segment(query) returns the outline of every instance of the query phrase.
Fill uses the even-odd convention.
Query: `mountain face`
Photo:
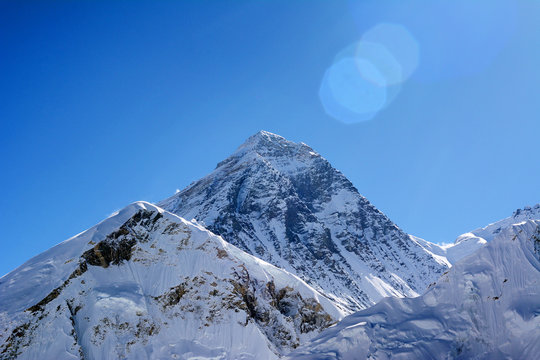
[[[344,315],[333,303],[295,276],[241,251],[205,229],[148,203],[140,202],[131,205],[92,228],[46,251],[0,279],[0,359],[186,359],[190,358],[227,359],[274,359],[284,352],[288,352],[340,319]]]
[[[492,240],[505,229],[519,222],[530,220],[540,220],[540,203],[532,207],[528,206],[522,209],[518,209],[509,217],[486,226],[461,235],[456,239],[454,243],[445,245],[440,245],[431,243],[419,238],[411,236],[414,240],[418,242],[429,251],[447,260],[451,265],[470,255],[485,245]]]
[[[277,135],[262,131],[248,139],[233,155],[221,162],[213,172],[170,198],[158,204],[165,209],[188,219],[194,218],[210,230],[241,249],[274,265],[295,273],[347,311],[366,308],[385,296],[418,296],[450,266],[443,258],[435,255],[406,234],[364,198],[344,175],[332,167],[326,160],[305,144],[291,142]]]
[[[387,298],[371,308],[348,316],[337,325],[325,331],[311,342],[291,354],[290,359],[471,359],[537,359],[540,353],[540,220],[528,220],[504,228],[484,247],[456,264],[446,273],[421,297],[409,299]]]

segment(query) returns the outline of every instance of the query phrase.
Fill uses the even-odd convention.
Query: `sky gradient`
[[[351,180],[361,193],[405,231],[434,242],[451,242],[460,234],[510,215],[515,209],[540,202],[540,25],[540,1],[433,1],[430,6],[418,1],[386,1],[188,1],[34,2],[0,1],[0,166],[2,247],[0,258],[0,276],[52,246],[94,225],[112,212],[136,200],[159,201],[206,174],[253,133],[263,129],[310,145]],[[400,80],[382,90],[371,82],[356,82],[349,88],[330,87],[335,98],[358,110],[383,105],[367,117],[344,118],[326,108],[325,76],[332,70],[343,69],[348,80],[356,68],[341,58],[353,45],[355,52],[379,24],[397,25],[406,31],[417,48],[417,62],[410,66],[411,52],[395,50],[388,69],[400,71]],[[376,82],[380,74],[372,72],[366,76]]]

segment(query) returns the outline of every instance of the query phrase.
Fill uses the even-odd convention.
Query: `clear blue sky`
[[[363,195],[409,233],[437,242],[452,242],[457,235],[510,215],[514,209],[540,202],[540,1],[515,1],[306,1],[68,1],[0,1],[0,137],[1,233],[0,274],[4,274],[35,255],[89,227],[128,203],[138,200],[159,201],[208,173],[250,135],[263,129],[309,144],[347,175]],[[401,26],[417,47],[417,59],[406,80],[388,90],[386,106],[365,121],[349,123],[328,114],[321,101],[323,79],[343,51],[380,23]],[[367,91],[367,97],[355,97],[353,101],[379,101]]]

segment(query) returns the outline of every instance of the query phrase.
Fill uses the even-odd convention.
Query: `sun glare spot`
[[[374,65],[367,61],[350,58],[345,58],[333,64],[326,72],[320,90],[320,97],[323,105],[327,113],[332,116],[347,123],[367,120],[371,117],[383,107],[386,101],[386,89],[383,76]]]
[[[400,85],[408,79],[417,67],[419,56],[419,48],[415,40],[405,28],[399,25],[383,23],[372,28],[365,33],[359,42],[350,45],[337,54],[332,65],[327,70],[323,78],[319,93],[321,102],[326,112],[331,116],[346,123],[354,123],[371,119],[380,111],[390,104],[400,91]]]

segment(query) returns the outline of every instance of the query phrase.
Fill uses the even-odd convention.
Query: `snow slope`
[[[311,342],[292,353],[288,359],[498,359],[538,359],[540,352],[540,220],[528,220],[501,229],[492,241],[472,255],[457,263],[420,297],[410,299],[388,298],[368,309],[349,316],[333,327],[326,330]]]
[[[518,209],[509,217],[486,226],[461,235],[456,239],[454,243],[442,245],[431,243],[423,239],[411,236],[414,241],[416,241],[427,250],[445,259],[448,263],[453,264],[470,255],[485,245],[505,229],[517,223],[528,220],[540,220],[540,203],[532,207],[528,206],[522,209]]]
[[[0,279],[0,359],[170,359],[274,359],[298,346],[341,318],[343,314],[335,305],[297,277],[244,252],[203,228],[148,203],[136,202],[92,228],[46,251]]]
[[[450,266],[445,259],[434,254],[413,240],[363,197],[344,175],[335,169],[322,157],[306,144],[291,142],[277,135],[262,131],[248,139],[235,153],[220,163],[212,173],[158,204],[163,208],[188,219],[194,218],[212,231],[245,251],[286,270],[291,271],[322,292],[347,311],[366,308],[385,296],[418,296]]]

